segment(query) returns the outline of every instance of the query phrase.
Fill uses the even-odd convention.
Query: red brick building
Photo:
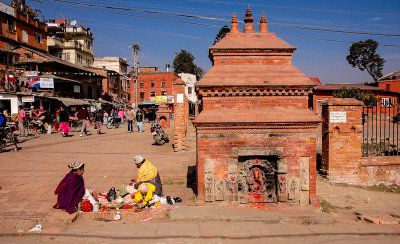
[[[379,87],[387,91],[395,92],[400,93],[400,71],[396,71],[398,72],[393,72],[380,78],[379,81]]]
[[[153,68],[152,73],[148,68],[140,68],[140,72],[139,71],[137,84],[138,104],[143,106],[144,105],[151,105],[156,104],[167,103],[173,104],[173,84],[178,80],[182,81],[174,72],[157,72],[157,68]],[[131,88],[131,103],[135,103],[135,90]],[[143,70],[141,69],[145,70],[145,73],[141,72]]]
[[[358,84],[324,84],[326,85],[321,84],[314,87],[312,98],[312,107],[315,114],[320,115],[322,111],[322,103],[328,99],[334,97],[333,94],[334,92],[339,90],[343,87],[349,89],[354,88],[359,89],[363,92],[369,93],[370,92],[376,96],[379,104],[380,102],[382,105],[393,104],[398,104],[398,93],[392,91],[388,91],[383,88]]]
[[[232,20],[231,31],[208,51],[213,65],[207,74],[195,85],[204,109],[192,123],[196,126],[197,138],[197,184],[198,198],[208,202],[251,203],[265,203],[320,206],[316,196],[316,129],[320,121],[308,107],[309,95],[316,84],[290,63],[296,48],[279,38],[273,33],[269,33],[265,16],[261,17],[259,33],[254,30],[252,14],[248,6],[243,33],[239,33],[238,21],[234,13]]]
[[[4,3],[0,2],[0,52],[0,74],[2,79],[6,73],[7,75],[14,74],[15,70],[14,64],[19,54],[12,49],[21,45],[36,50],[47,52],[47,25],[34,18],[28,10],[28,6],[22,5],[18,8],[14,8]]]

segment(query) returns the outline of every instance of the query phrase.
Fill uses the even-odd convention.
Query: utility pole
[[[132,49],[134,53],[134,72],[133,77],[134,75],[134,80],[135,98],[135,112],[137,111],[138,105],[138,89],[137,85],[138,71],[138,62],[137,57],[138,51],[142,50],[141,49],[138,43],[136,42],[132,45]]]

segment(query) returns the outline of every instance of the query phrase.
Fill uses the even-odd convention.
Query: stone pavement
[[[171,142],[162,146],[152,145],[153,140],[149,130],[149,124],[145,124],[143,133],[136,132],[128,134],[126,124],[117,129],[102,128],[106,134],[98,135],[94,129],[90,129],[91,135],[81,138],[78,132],[72,133],[72,137],[64,138],[58,133],[50,135],[45,134],[39,135],[35,138],[21,138],[20,151],[16,152],[12,151],[0,153],[0,229],[25,229],[30,228],[36,223],[49,223],[70,222],[72,218],[64,213],[51,209],[57,200],[53,193],[59,182],[69,171],[67,165],[74,161],[82,161],[86,164],[84,177],[86,187],[98,191],[107,191],[111,186],[119,187],[123,184],[128,184],[132,178],[137,178],[138,170],[133,162],[133,158],[136,154],[140,154],[157,166],[164,184],[164,190],[167,194],[179,196],[187,202],[194,195],[192,190],[185,185],[188,167],[195,165],[195,154],[187,152],[179,153],[173,153]],[[167,134],[172,138],[172,129],[166,129]]]

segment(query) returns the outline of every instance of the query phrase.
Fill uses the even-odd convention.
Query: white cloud
[[[370,20],[374,21],[379,21],[383,18],[379,17],[375,17]]]

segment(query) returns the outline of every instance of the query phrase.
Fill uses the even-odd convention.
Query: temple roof
[[[195,85],[198,87],[241,86],[276,86],[280,85],[293,86],[313,86],[317,85],[313,82],[305,75],[293,65],[253,65],[242,64],[238,65],[218,65],[212,66],[205,76]]]
[[[277,37],[276,37],[274,33],[228,33],[225,37],[212,47],[210,47],[210,50],[221,49],[291,49],[295,50],[297,48],[292,46],[288,43]]]
[[[294,108],[274,107],[273,108],[269,108],[253,110],[212,110],[202,111],[198,116],[194,122],[195,124],[204,123],[234,123],[238,125],[241,123],[272,123],[276,124],[283,123],[301,123],[305,122],[308,123],[313,122],[318,123],[321,121],[311,110]]]

